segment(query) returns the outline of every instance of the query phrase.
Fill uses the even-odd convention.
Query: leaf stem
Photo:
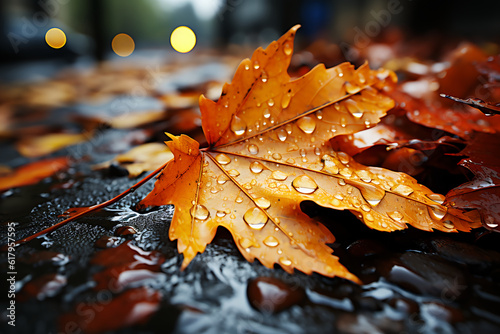
[[[129,194],[133,192],[144,184],[165,168],[170,160],[164,164],[132,186],[125,191],[113,198],[109,200],[99,204],[91,206],[75,215],[64,220],[39,232],[38,232],[27,237],[16,241],[15,244],[17,246],[25,243],[30,241],[43,235],[51,232],[65,225],[66,224],[92,212],[99,210],[108,206],[118,201]]]

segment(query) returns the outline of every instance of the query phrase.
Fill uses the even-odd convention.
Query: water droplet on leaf
[[[286,180],[288,176],[287,174],[282,172],[278,170],[276,170],[272,172],[271,177],[272,178],[275,180],[282,181]]]
[[[204,220],[208,219],[209,215],[209,213],[208,209],[204,206],[200,204],[197,204],[193,206],[190,211],[191,216],[199,220]]]
[[[285,129],[281,128],[278,130],[277,131],[277,135],[279,140],[283,142],[284,141],[287,139],[287,131],[286,133]]]
[[[303,117],[299,119],[296,121],[297,125],[304,133],[309,134],[313,133],[316,127],[316,122],[312,117],[308,116],[303,116]]]
[[[231,123],[230,127],[233,132],[238,136],[239,136],[244,134],[246,130],[246,124],[242,119],[235,115],[232,120]]]
[[[248,225],[253,229],[259,230],[263,228],[267,222],[268,218],[267,215],[260,209],[255,207],[246,211],[246,212],[243,217],[243,218]]]
[[[314,180],[310,177],[306,175],[300,175],[293,180],[292,184],[293,188],[299,192],[305,194],[310,194],[314,192],[318,189],[318,186]]]
[[[220,175],[219,175],[217,179],[217,183],[221,185],[226,183],[229,179],[227,175],[226,174],[222,174]]]
[[[279,244],[279,240],[272,236],[269,236],[265,238],[263,242],[266,246],[271,247],[277,247]]]
[[[247,149],[249,153],[255,155],[259,153],[259,149],[258,146],[254,145],[255,144],[251,144],[247,146]]]
[[[259,162],[257,161],[255,161],[250,164],[250,169],[253,173],[258,174],[262,172],[265,167]]]
[[[219,164],[224,165],[226,165],[230,163],[231,161],[231,159],[226,155],[222,153],[219,153],[215,158]]]
[[[271,206],[271,202],[267,199],[263,197],[262,197],[255,199],[255,204],[261,208],[263,209],[267,209]]]

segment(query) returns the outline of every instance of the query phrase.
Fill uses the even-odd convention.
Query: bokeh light
[[[196,44],[196,36],[194,32],[188,27],[184,26],[178,26],[172,33],[170,39],[171,44],[173,48],[177,51],[181,53],[186,53],[192,50]]]
[[[50,28],[45,35],[45,40],[47,44],[51,47],[55,49],[59,49],[63,47],[66,43],[66,36],[64,32],[61,29],[57,28]]]
[[[124,33],[120,33],[115,36],[112,41],[112,48],[113,50],[118,56],[125,57],[129,56],[135,49],[135,44],[133,38],[128,35]]]

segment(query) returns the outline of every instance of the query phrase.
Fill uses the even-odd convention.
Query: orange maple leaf
[[[295,26],[277,41],[273,42],[265,49],[258,48],[250,59],[243,60],[236,71],[232,83],[224,86],[220,99],[216,102],[200,97],[202,124],[209,146],[201,150],[196,141],[186,136],[169,136],[173,140],[167,143],[174,156],[160,174],[152,192],[139,203],[139,207],[176,205],[169,232],[170,239],[178,241],[178,251],[184,255],[183,269],[212,241],[219,225],[230,231],[241,253],[249,261],[256,259],[271,269],[276,263],[289,273],[296,269],[308,274],[315,272],[328,276],[338,276],[359,282],[339,261],[327,244],[335,241],[334,237],[326,227],[304,214],[300,209],[300,202],[310,200],[324,207],[352,211],[369,227],[383,231],[406,229],[408,223],[422,230],[467,231],[479,224],[443,205],[444,196],[433,192],[406,174],[359,164],[342,152],[335,152],[327,141],[336,135],[353,133],[374,126],[394,104],[392,100],[380,92],[388,82],[395,82],[395,74],[387,70],[370,70],[367,64],[355,69],[349,62],[327,69],[321,64],[302,77],[292,80],[287,72],[292,53],[294,36],[299,26]]]

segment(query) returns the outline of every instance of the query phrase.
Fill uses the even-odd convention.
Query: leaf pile
[[[346,62],[328,70],[321,64],[302,77],[292,80],[287,72],[292,54],[296,26],[266,49],[258,48],[250,59],[243,60],[236,71],[232,83],[225,85],[217,102],[200,97],[202,125],[209,147],[201,149],[196,141],[186,136],[170,136],[172,140],[167,143],[174,157],[160,174],[153,190],[138,206],[143,207],[175,204],[175,211],[169,232],[170,239],[178,241],[178,251],[184,255],[183,269],[212,241],[219,225],[229,229],[242,255],[251,262],[257,259],[268,268],[278,264],[289,273],[296,269],[309,274],[315,272],[328,276],[338,276],[359,282],[339,261],[329,246],[335,239],[326,227],[304,214],[300,209],[300,202],[310,200],[324,207],[351,211],[370,228],[385,231],[405,229],[408,224],[423,230],[466,231],[480,224],[457,209],[443,205],[445,197],[430,190],[408,175],[376,167],[366,167],[356,162],[347,153],[334,151],[329,141],[334,136],[351,134],[374,126],[394,105],[394,101],[382,92],[396,81],[394,73],[387,70],[371,70],[366,63],[357,69]]]

